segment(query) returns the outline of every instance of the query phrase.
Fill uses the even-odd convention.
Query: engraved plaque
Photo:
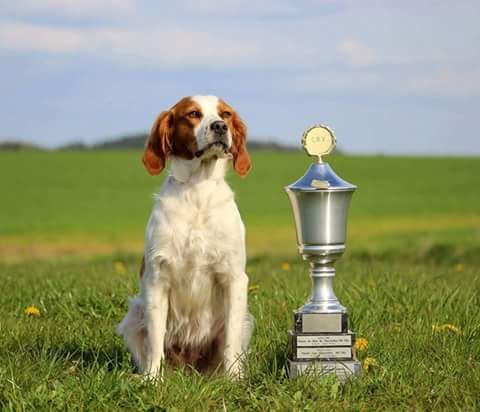
[[[352,347],[304,347],[302,348],[297,348],[296,352],[293,353],[295,359],[352,359]]]
[[[338,335],[297,335],[295,339],[296,339],[296,346],[299,347],[326,346],[352,346],[353,342],[352,335],[348,334],[340,334]]]
[[[296,321],[296,331],[300,333],[314,333],[347,332],[347,315],[342,313],[299,313],[295,315]]]

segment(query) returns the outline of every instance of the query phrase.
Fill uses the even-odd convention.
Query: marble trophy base
[[[287,359],[288,374],[290,378],[295,378],[300,375],[313,375],[316,377],[322,377],[332,373],[335,373],[339,380],[343,382],[349,378],[360,375],[361,369],[361,364],[358,360],[342,361],[296,361],[289,359]]]

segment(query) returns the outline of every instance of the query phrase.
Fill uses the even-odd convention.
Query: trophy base
[[[342,382],[345,382],[348,378],[360,376],[361,370],[361,364],[358,360],[336,361],[298,361],[290,359],[287,359],[287,369],[289,378],[293,379],[301,375],[308,375],[321,378],[330,374],[336,374],[337,378]]]

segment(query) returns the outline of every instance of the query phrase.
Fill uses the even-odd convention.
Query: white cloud
[[[33,14],[43,13],[56,14],[63,14],[82,17],[99,15],[114,13],[112,14],[131,12],[135,7],[135,0],[15,0],[7,3],[6,6],[8,9],[22,13]]]
[[[299,9],[299,5],[295,5],[288,1],[284,0],[258,0],[254,2],[247,2],[243,0],[184,0],[181,5],[184,9],[207,14],[218,15],[259,14],[266,14],[270,15],[275,14],[289,14]]]
[[[445,69],[435,70],[430,73],[413,75],[405,80],[404,84],[406,89],[423,94],[443,96],[480,96],[480,67],[475,70],[467,70],[461,69],[457,70]]]
[[[292,89],[307,92],[316,92],[328,90],[354,91],[367,94],[373,93],[420,96],[455,97],[474,96],[480,96],[480,70],[460,70],[441,69],[427,73],[415,71],[402,73],[387,71],[372,70],[352,71],[320,71],[298,76],[290,81],[289,85]]]
[[[287,31],[266,36],[264,28],[246,30],[227,24],[213,26],[201,24],[181,25],[158,22],[158,25],[132,26],[120,25],[96,27],[62,27],[23,23],[0,24],[0,49],[23,53],[36,52],[44,52],[54,54],[70,54],[78,58],[85,54],[98,56],[103,59],[122,58],[125,63],[131,65],[148,65],[153,67],[176,66],[203,67],[208,66],[212,68],[227,67],[260,67],[264,66],[293,67],[305,67],[305,65],[316,65],[334,62],[337,54],[333,48],[334,44],[302,41],[302,34],[293,35]],[[321,46],[322,53],[318,52]]]
[[[255,45],[235,40],[229,40],[217,37],[208,32],[183,29],[175,27],[164,27],[150,30],[144,29],[96,28],[65,28],[51,27],[27,24],[5,24],[0,26],[0,49],[24,52],[44,52],[54,54],[91,54],[104,57],[122,57],[131,62],[156,66],[175,66],[182,65],[197,66],[212,65],[216,67],[225,67],[241,64],[247,62],[259,52]]]
[[[25,24],[4,24],[0,26],[0,48],[12,51],[31,51],[38,52],[59,53],[72,52],[84,50],[90,46],[88,39],[77,30],[71,29],[61,29]]]
[[[206,68],[248,68],[249,72],[278,79],[296,89],[370,91],[387,93],[450,96],[479,94],[479,79],[480,55],[474,46],[480,32],[472,13],[468,13],[466,24],[454,32],[445,30],[453,14],[461,13],[458,8],[444,6],[433,16],[422,6],[420,12],[411,4],[381,6],[376,0],[365,6],[356,2],[331,0],[326,2],[304,1],[293,4],[285,0],[263,0],[249,4],[236,0],[209,0],[201,1],[187,0],[180,5],[140,2],[132,0],[20,0],[6,7],[29,10],[33,21],[42,21],[34,13],[44,16],[59,12],[80,16],[107,15],[122,11],[131,13],[117,19],[85,24],[79,19],[71,26],[44,25],[20,22],[16,18],[0,19],[0,49],[26,54],[34,52],[79,61],[85,56],[131,66]],[[322,7],[326,4],[334,11],[329,14]],[[256,15],[257,19],[245,19],[246,14]]]
[[[381,77],[377,74],[364,72],[360,74],[352,72],[328,71],[318,71],[318,72],[301,75],[301,74],[289,82],[289,86],[293,89],[297,90],[315,92],[330,90],[356,90],[354,91],[371,89],[379,86],[382,81]]]
[[[341,56],[345,58],[349,64],[356,66],[366,66],[371,65],[375,63],[375,55],[374,51],[357,40],[353,39],[347,39],[342,41],[339,45],[338,50]]]

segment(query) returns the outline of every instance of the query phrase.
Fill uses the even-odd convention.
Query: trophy
[[[307,130],[303,135],[302,144],[306,152],[316,159],[301,178],[285,188],[291,204],[295,221],[298,250],[304,260],[309,261],[312,290],[310,298],[302,307],[294,311],[294,327],[289,333],[291,351],[287,363],[289,375],[292,378],[304,373],[313,373],[317,375],[335,373],[341,380],[360,373],[361,365],[355,356],[355,333],[349,330],[347,309],[341,305],[333,290],[333,282],[335,274],[334,264],[342,255],[345,249],[347,216],[351,197],[356,187],[337,176],[327,162],[323,162],[322,157],[330,153],[336,145],[336,140],[332,131],[326,126],[318,125]]]

